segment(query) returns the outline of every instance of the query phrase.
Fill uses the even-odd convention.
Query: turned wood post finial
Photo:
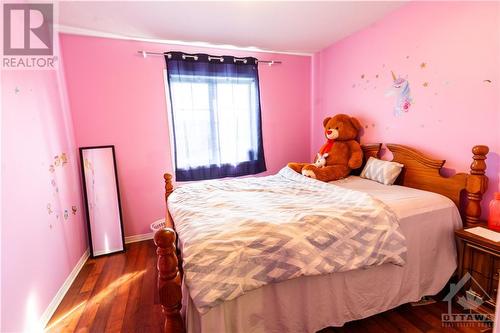
[[[167,206],[167,210],[165,218],[166,226],[169,227],[173,227],[173,224],[172,219],[168,210],[168,198],[170,195],[174,190],[174,188],[172,182],[172,175],[168,173],[165,173],[163,177],[164,177],[165,183],[165,202]]]
[[[486,155],[487,155],[489,151],[489,147],[484,145],[477,145],[472,148],[473,157],[473,161],[470,168],[471,168],[471,174],[484,175],[487,167],[485,161],[487,159]]]
[[[165,200],[167,200],[169,195],[173,192],[174,188],[173,189],[172,179],[172,175],[168,173],[166,173],[164,174],[165,186]]]
[[[164,326],[164,333],[185,333],[184,326],[180,312],[182,305],[182,300],[181,279],[178,268],[178,262],[175,245],[176,237],[175,230],[168,228],[164,228],[157,231],[154,236],[154,241],[157,247],[157,256],[158,282],[159,300],[166,318]]]
[[[482,145],[477,145],[472,148],[473,157],[473,161],[470,167],[470,174],[467,178],[466,190],[467,200],[465,215],[466,227],[473,227],[480,224],[481,208],[481,202],[483,194],[487,191],[488,178],[484,175],[487,167],[485,160],[487,159],[486,155],[488,154],[489,150],[488,146]]]

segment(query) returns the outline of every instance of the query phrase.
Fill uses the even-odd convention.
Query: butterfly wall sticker
[[[54,158],[54,165],[57,166],[63,166],[68,163],[68,159],[66,153],[65,154],[64,152],[59,155],[56,155]]]

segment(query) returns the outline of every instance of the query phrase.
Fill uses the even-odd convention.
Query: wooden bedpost
[[[481,207],[481,202],[483,194],[487,191],[488,178],[485,175],[486,165],[485,161],[487,157],[486,156],[489,151],[489,147],[482,145],[477,145],[472,148],[473,157],[473,161],[470,168],[470,173],[467,177],[466,190],[466,194],[467,200],[465,210],[465,227],[474,227],[480,225]]]
[[[172,219],[168,210],[168,203],[167,205],[169,195],[174,191],[173,185],[172,182],[172,175],[167,173],[164,174],[165,186],[165,200],[166,208],[165,222],[167,227],[170,228],[174,229],[174,225]]]
[[[182,305],[181,277],[179,273],[175,242],[176,240],[176,235],[174,230],[170,228],[164,228],[157,231],[154,236],[154,241],[157,247],[157,255],[158,283],[159,299],[163,312],[166,316],[164,327],[164,333],[181,333],[185,332],[182,318],[180,312]]]
[[[176,248],[176,233],[174,229],[174,224],[167,207],[165,222],[167,227],[157,231],[154,236],[154,241],[157,247],[158,293],[159,291],[159,299],[163,312],[166,316],[164,327],[164,333],[184,333],[185,331],[183,320],[180,312],[182,305],[182,291],[181,287],[182,279],[179,269],[179,263]],[[165,202],[166,204],[169,196],[173,191],[172,175],[164,173],[165,187]]]
[[[167,204],[167,200],[169,196],[173,191],[172,176],[171,174],[166,173],[164,174],[165,186],[165,201]]]

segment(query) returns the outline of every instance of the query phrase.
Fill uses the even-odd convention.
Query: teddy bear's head
[[[356,118],[343,114],[339,114],[332,117],[328,117],[324,119],[323,123],[325,131],[325,135],[327,139],[332,140],[338,140],[342,141],[347,140],[354,140],[358,137],[358,132],[361,128],[360,122]]]

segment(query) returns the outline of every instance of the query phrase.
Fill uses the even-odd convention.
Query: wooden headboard
[[[464,220],[464,226],[469,227],[480,225],[481,206],[480,205],[483,195],[487,189],[488,179],[485,175],[486,165],[485,161],[489,148],[483,145],[474,146],[472,149],[472,164],[468,173],[458,173],[453,176],[449,177],[442,176],[440,171],[447,160],[434,159],[427,156],[417,150],[404,145],[394,144],[386,144],[386,146],[393,155],[393,161],[403,164],[404,168],[396,181],[396,184],[441,194],[451,199],[457,206]],[[381,146],[378,142],[377,144],[369,144],[361,145],[365,156],[365,160],[371,156],[379,158]]]

